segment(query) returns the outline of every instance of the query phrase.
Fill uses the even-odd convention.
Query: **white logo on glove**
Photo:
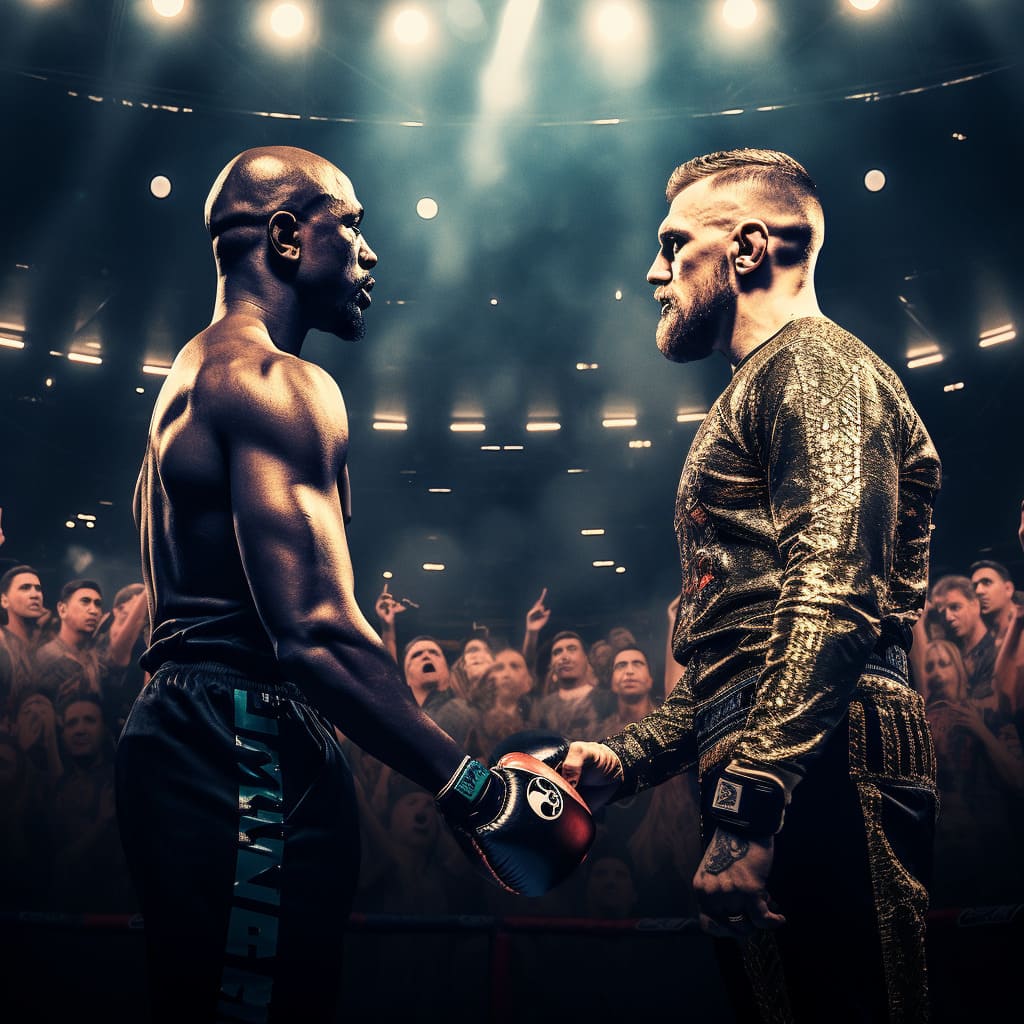
[[[556,785],[546,778],[540,777],[534,777],[528,784],[526,796],[528,804],[533,812],[538,816],[548,820],[555,820],[561,815],[564,805],[562,794]]]

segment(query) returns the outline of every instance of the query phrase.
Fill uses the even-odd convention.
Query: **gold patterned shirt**
[[[745,358],[699,428],[683,468],[676,500],[675,524],[682,569],[682,593],[673,638],[675,658],[686,667],[680,680],[660,709],[605,742],[619,755],[625,774],[624,792],[645,788],[698,763],[702,772],[735,759],[797,782],[843,716],[864,674],[901,679],[911,624],[923,604],[926,589],[932,505],[940,483],[940,464],[935,448],[896,374],[858,339],[824,317],[794,319]]]

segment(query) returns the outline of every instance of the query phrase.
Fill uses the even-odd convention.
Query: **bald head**
[[[278,146],[249,149],[236,156],[225,166],[212,186],[205,205],[205,223],[213,238],[235,227],[264,225],[276,211],[286,209],[295,212],[323,198],[329,198],[341,187],[352,187],[347,177],[336,167],[318,155],[296,147]]]

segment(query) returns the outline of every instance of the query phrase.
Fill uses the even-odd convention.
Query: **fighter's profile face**
[[[661,313],[656,332],[656,342],[661,353],[673,361],[687,362],[706,358],[728,330],[735,306],[736,292],[729,270],[729,250],[732,228],[722,226],[729,223],[729,210],[736,205],[728,200],[729,191],[711,192],[705,179],[682,190],[673,200],[668,214],[658,229],[659,249],[646,278],[655,287],[654,298],[660,303]]]
[[[370,293],[375,282],[369,271],[377,264],[377,257],[362,235],[363,209],[348,178],[335,168],[327,164],[321,175],[323,191],[320,201],[309,204],[300,218],[300,236],[302,256],[298,280],[310,310],[312,326],[347,340],[358,340],[365,332],[364,313],[371,303]]]

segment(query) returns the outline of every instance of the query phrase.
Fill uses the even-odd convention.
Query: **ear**
[[[734,264],[737,273],[741,275],[752,273],[763,263],[768,251],[769,230],[763,221],[751,219],[741,222],[736,228],[734,234],[734,245],[736,253]]]
[[[270,217],[267,230],[269,243],[276,254],[289,262],[297,262],[301,254],[298,223],[296,217],[291,212],[279,210]]]

